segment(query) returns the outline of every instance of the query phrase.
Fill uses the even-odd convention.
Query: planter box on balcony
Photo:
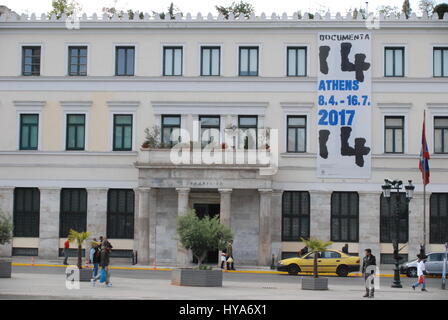
[[[189,286],[210,287],[222,287],[222,280],[223,278],[221,270],[197,270],[189,268],[180,268],[172,271],[172,278],[171,285]]]
[[[11,259],[0,259],[0,278],[11,278],[11,269],[12,271],[11,263]]]
[[[311,277],[303,277],[302,280],[302,290],[328,290],[328,278],[321,277],[317,278]]]

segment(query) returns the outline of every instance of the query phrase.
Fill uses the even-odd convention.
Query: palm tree
[[[76,230],[70,229],[68,237],[69,242],[76,242],[78,246],[78,261],[77,265],[79,269],[82,269],[82,245],[85,240],[90,236],[90,232],[77,232]]]
[[[317,260],[318,262],[318,256],[319,252],[324,251],[333,243],[330,241],[323,241],[316,238],[311,238],[307,240],[308,239],[301,238],[301,239],[305,244],[308,248],[311,253],[314,253],[314,257],[313,274],[314,278],[318,278],[318,265]]]

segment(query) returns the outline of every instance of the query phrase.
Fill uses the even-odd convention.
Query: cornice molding
[[[33,111],[40,112],[45,105],[46,103],[46,101],[13,101],[14,106],[15,106],[17,111]]]
[[[268,102],[225,102],[181,101],[150,101],[153,108],[154,114],[215,114],[219,115],[236,114],[251,114],[264,115],[265,111],[269,104]]]

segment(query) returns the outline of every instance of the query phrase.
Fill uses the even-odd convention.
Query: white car
[[[443,263],[445,256],[446,252],[436,252],[427,254],[427,258],[425,261],[425,266],[427,274],[441,275],[443,271]],[[409,277],[417,277],[417,258],[401,265],[400,269],[400,273],[405,274]],[[448,274],[448,261],[446,264],[446,271]]]

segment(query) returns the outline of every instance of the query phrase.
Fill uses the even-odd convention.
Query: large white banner
[[[327,32],[318,34],[318,58],[319,62],[317,99],[318,113],[317,119],[318,137],[317,176],[323,178],[369,178],[371,169],[371,51],[371,34],[367,32]]]

